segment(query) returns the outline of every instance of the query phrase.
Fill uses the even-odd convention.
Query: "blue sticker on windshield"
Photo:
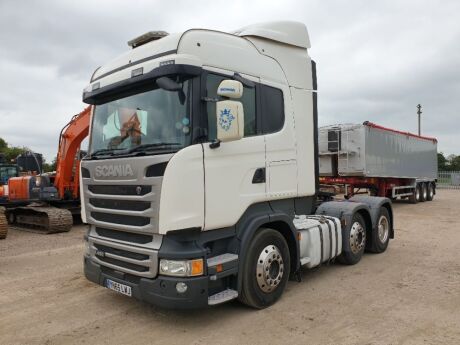
[[[190,120],[186,117],[185,116],[182,120],[182,124],[185,126],[188,126],[190,122]]]

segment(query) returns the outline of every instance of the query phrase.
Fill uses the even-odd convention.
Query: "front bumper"
[[[133,281],[127,279],[124,273],[103,268],[88,257],[84,257],[84,272],[87,279],[99,285],[104,286],[105,279],[109,279],[132,287],[132,296],[137,299],[161,307],[171,309],[183,309],[202,308],[208,306],[208,277],[206,276],[187,278],[158,276],[154,279],[140,278]],[[188,287],[186,292],[181,294],[176,291],[176,284],[179,282],[185,282]]]

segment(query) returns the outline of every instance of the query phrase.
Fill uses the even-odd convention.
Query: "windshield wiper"
[[[114,151],[125,150],[127,149],[119,148],[114,148],[112,149],[101,149],[97,150],[90,154],[90,157],[95,157],[101,155],[105,155],[112,156],[114,153]]]
[[[175,146],[182,146],[182,144],[181,143],[173,142],[158,142],[160,143],[156,143],[144,144],[140,145],[133,148],[128,151],[127,152],[127,153],[143,151],[152,148],[157,148]]]

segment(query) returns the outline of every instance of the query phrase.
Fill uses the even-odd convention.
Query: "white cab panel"
[[[203,228],[204,222],[204,185],[203,152],[202,145],[199,144],[188,147],[178,152],[172,157],[167,166],[164,174],[161,192],[159,219],[159,233],[164,234],[169,231],[196,227]]]
[[[294,117],[289,89],[284,85],[271,83],[266,80],[260,80],[263,84],[283,90],[284,108],[284,114],[285,120],[283,128],[279,131],[275,133],[266,134],[266,152],[268,184],[268,197],[271,199],[277,199],[297,196],[297,162],[295,140],[294,121]]]
[[[221,143],[220,147],[211,150],[208,144],[203,144],[205,163],[205,193],[206,195],[205,230],[210,230],[234,225],[250,205],[254,203],[266,200],[266,183],[251,183],[256,169],[266,167],[265,162],[265,143],[264,136],[254,136],[252,137],[247,137],[237,141]]]
[[[195,56],[201,60],[203,65],[215,67],[259,77],[278,82],[285,82],[285,77],[282,70],[277,62],[273,59],[259,53],[259,52],[252,43],[245,39],[240,37],[215,31],[203,30],[191,30],[184,33],[179,43],[178,49],[178,53],[183,54],[190,54]]]
[[[291,92],[295,116],[295,128],[297,144],[298,190],[298,196],[310,196],[315,194],[315,168],[314,164],[315,160],[314,147],[314,132],[313,109],[313,100],[312,91],[294,88],[290,88]]]

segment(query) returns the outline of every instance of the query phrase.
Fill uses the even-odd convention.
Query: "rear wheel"
[[[372,241],[370,251],[376,253],[380,253],[384,252],[387,248],[389,243],[390,236],[391,222],[388,210],[386,207],[381,207],[379,213],[377,227],[376,231],[373,231],[372,235],[371,240]]]
[[[289,249],[285,239],[279,232],[272,229],[261,228],[256,234],[250,243],[243,266],[242,279],[242,293],[240,297],[240,301],[249,306],[259,309],[267,307],[275,303],[281,296],[284,290],[288,280],[290,271],[290,258]]]
[[[419,201],[425,201],[427,200],[428,192],[427,184],[426,183],[422,183],[420,184],[421,188],[421,200]]]
[[[365,247],[366,243],[366,224],[363,217],[359,213],[355,213],[352,219],[351,226],[346,228],[343,232],[342,245],[342,254],[338,257],[338,261],[344,264],[353,265],[359,262],[364,252]]]
[[[434,187],[433,183],[428,183],[427,186],[427,198],[426,200],[428,201],[432,201],[434,197]]]

